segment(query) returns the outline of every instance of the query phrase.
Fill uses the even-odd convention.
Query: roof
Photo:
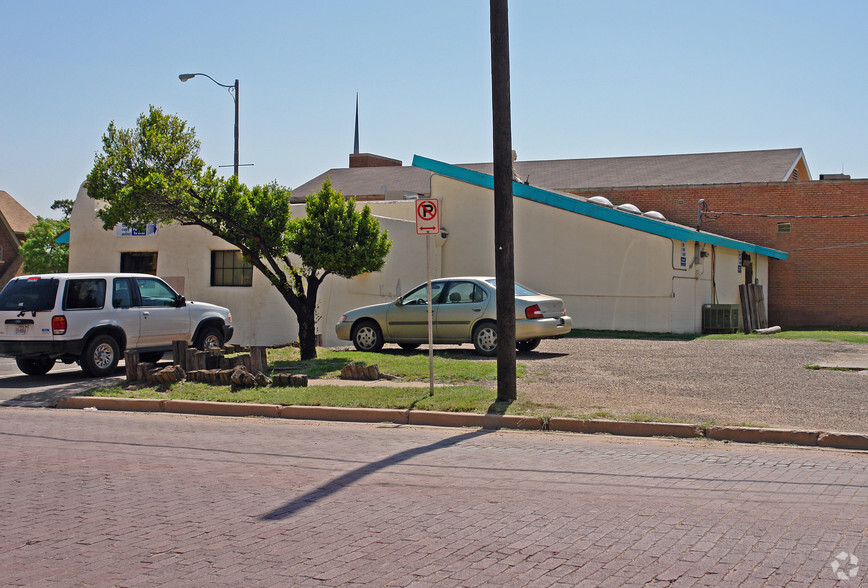
[[[513,196],[522,198],[570,212],[593,218],[621,226],[680,241],[692,241],[730,248],[735,250],[755,253],[777,259],[785,260],[789,254],[780,251],[693,229],[664,220],[660,220],[591,203],[584,197],[552,191],[516,182],[513,182]],[[493,190],[495,181],[491,175],[415,155],[413,165],[422,169],[460,181]]]
[[[292,190],[292,201],[302,201],[309,195],[318,191],[327,177],[331,180],[332,186],[346,196],[363,196],[382,195],[389,191],[401,191],[419,194],[428,194],[430,190],[429,173],[416,167],[408,166],[385,166],[381,167],[334,168],[314,178]]]
[[[5,219],[6,223],[14,233],[22,235],[26,233],[29,229],[37,220],[36,218],[11,196],[7,192],[0,190],[0,213]]]
[[[518,161],[514,162],[514,172],[534,186],[552,190],[562,190],[645,186],[769,182],[787,181],[800,163],[810,179],[802,148],[692,154],[581,159]],[[386,166],[380,167],[334,168],[301,185],[293,190],[293,201],[303,201],[307,195],[318,191],[326,177],[330,177],[333,187],[346,196],[369,196],[382,195],[389,191],[400,191],[428,195],[430,188],[427,174],[412,166]],[[457,166],[486,174],[492,174],[492,163],[470,163]]]
[[[800,160],[805,160],[802,148],[712,153],[536,161],[515,161],[514,172],[532,185],[557,190],[617,187],[763,182],[778,182],[787,181]],[[492,163],[463,164],[461,167],[488,174],[492,173]]]

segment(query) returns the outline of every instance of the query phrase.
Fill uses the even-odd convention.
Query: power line
[[[826,250],[831,249],[838,249],[843,248],[860,246],[864,246],[868,245],[868,242],[863,242],[859,243],[855,243],[836,245],[832,245],[819,247],[803,248],[792,249],[788,251],[788,253],[804,251]]]
[[[798,215],[776,214],[746,213],[727,212],[717,211],[701,211],[703,220],[714,220],[722,215],[753,217],[776,218],[822,219],[851,218],[868,217],[868,213],[860,214],[836,215]]]

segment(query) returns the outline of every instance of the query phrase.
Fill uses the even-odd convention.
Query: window
[[[449,292],[445,299],[447,303],[460,303],[481,302],[485,297],[485,293],[483,289],[474,283],[468,282],[452,282],[450,286]]]
[[[239,286],[248,287],[252,286],[253,266],[244,259],[240,251],[224,251],[212,251],[211,256],[211,286]]]
[[[413,290],[402,298],[403,305],[427,305],[428,301],[427,292],[427,282]],[[432,303],[435,304],[439,303],[439,299],[445,282],[432,282],[431,286],[432,296]]]
[[[120,271],[123,273],[140,273],[156,275],[157,271],[157,252],[121,252],[121,264]]]
[[[791,233],[791,223],[778,223],[777,226],[777,233],[782,234],[786,234]]]
[[[112,303],[115,308],[128,308],[133,306],[132,291],[130,284],[130,279],[125,278],[114,279],[113,286],[113,290]]]
[[[142,306],[149,307],[161,307],[159,306],[171,307],[175,306],[178,299],[178,295],[164,283],[158,279],[140,278],[133,278],[139,291]]]
[[[90,309],[99,309],[103,308],[105,298],[106,286],[105,280],[101,279],[72,279],[67,281],[65,295],[64,310]]]

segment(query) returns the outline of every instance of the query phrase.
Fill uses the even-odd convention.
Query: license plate
[[[16,335],[26,335],[27,333],[27,329],[28,329],[27,325],[17,325],[16,328]]]

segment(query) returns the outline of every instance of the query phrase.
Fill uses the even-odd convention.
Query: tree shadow
[[[476,430],[438,441],[428,445],[409,449],[357,468],[338,477],[259,517],[262,521],[274,521],[286,519],[306,508],[310,507],[336,493],[342,489],[358,482],[364,478],[391,466],[397,465],[421,455],[454,446],[462,442],[488,434],[491,430]]]

